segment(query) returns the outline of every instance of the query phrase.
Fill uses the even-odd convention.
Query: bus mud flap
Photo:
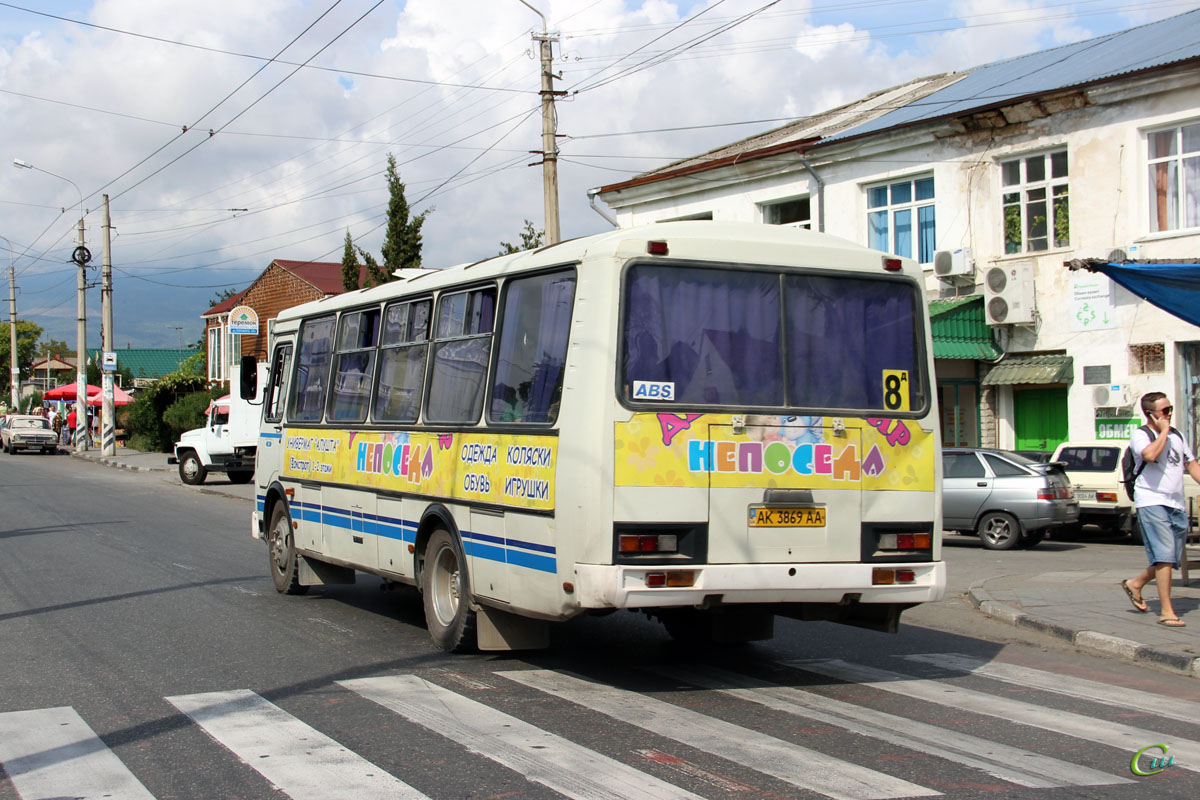
[[[303,586],[343,584],[352,584],[356,582],[355,570],[302,556],[298,556],[298,583]]]
[[[478,649],[483,651],[531,650],[544,649],[549,646],[549,626],[546,621],[528,618],[494,608],[480,606],[476,611]]]

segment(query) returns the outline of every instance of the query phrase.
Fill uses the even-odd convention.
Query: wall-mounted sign
[[[1138,427],[1140,423],[1137,418],[1109,418],[1097,417],[1095,420],[1096,438],[1100,440],[1122,440],[1127,441]]]
[[[1084,385],[1106,385],[1112,383],[1111,376],[1111,365],[1083,366],[1083,381]]]
[[[230,312],[229,321],[229,334],[234,335],[257,335],[259,331],[259,322],[257,312],[251,307],[243,305],[234,307]]]
[[[1104,275],[1090,275],[1073,279],[1071,283],[1070,328],[1074,331],[1083,331],[1099,329],[1110,329],[1116,327],[1115,311],[1112,296],[1112,282]]]

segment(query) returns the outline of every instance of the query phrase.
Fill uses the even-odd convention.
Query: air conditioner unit
[[[971,249],[967,247],[952,251],[936,251],[934,257],[934,273],[936,277],[944,281],[957,284],[974,284],[975,276],[975,267]]]
[[[1093,407],[1124,407],[1132,404],[1132,394],[1129,387],[1121,384],[1110,384],[1108,385],[1100,385],[1093,387],[1092,396]]]
[[[1032,262],[1016,262],[1002,265],[994,265],[988,268],[984,276],[984,302],[986,321],[988,325],[1020,324],[1033,323],[1035,316],[1035,300],[1033,266]]]

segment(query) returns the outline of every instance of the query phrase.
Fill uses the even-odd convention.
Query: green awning
[[[1073,361],[1071,356],[1061,355],[1026,356],[1010,356],[995,366],[981,381],[982,386],[1029,384],[1069,384],[1073,382]]]
[[[966,298],[938,299],[929,301],[934,359],[964,359],[993,361],[1004,353],[994,340],[992,329],[986,324],[982,296],[974,295]]]

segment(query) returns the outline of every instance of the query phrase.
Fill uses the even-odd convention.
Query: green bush
[[[203,393],[208,397],[219,396],[225,393],[224,389],[216,388],[210,389],[204,376],[190,373],[182,374],[177,372],[163,377],[147,389],[139,393],[134,403],[127,407],[129,443],[132,448],[146,452],[171,452],[178,433],[188,428],[176,429],[165,420],[168,409],[182,397],[196,393]]]
[[[177,440],[179,435],[185,431],[205,426],[207,422],[206,411],[213,398],[214,392],[219,392],[216,396],[222,396],[226,392],[222,387],[209,391],[203,391],[191,393],[179,398],[167,408],[163,415],[164,422],[172,429],[173,439]]]

